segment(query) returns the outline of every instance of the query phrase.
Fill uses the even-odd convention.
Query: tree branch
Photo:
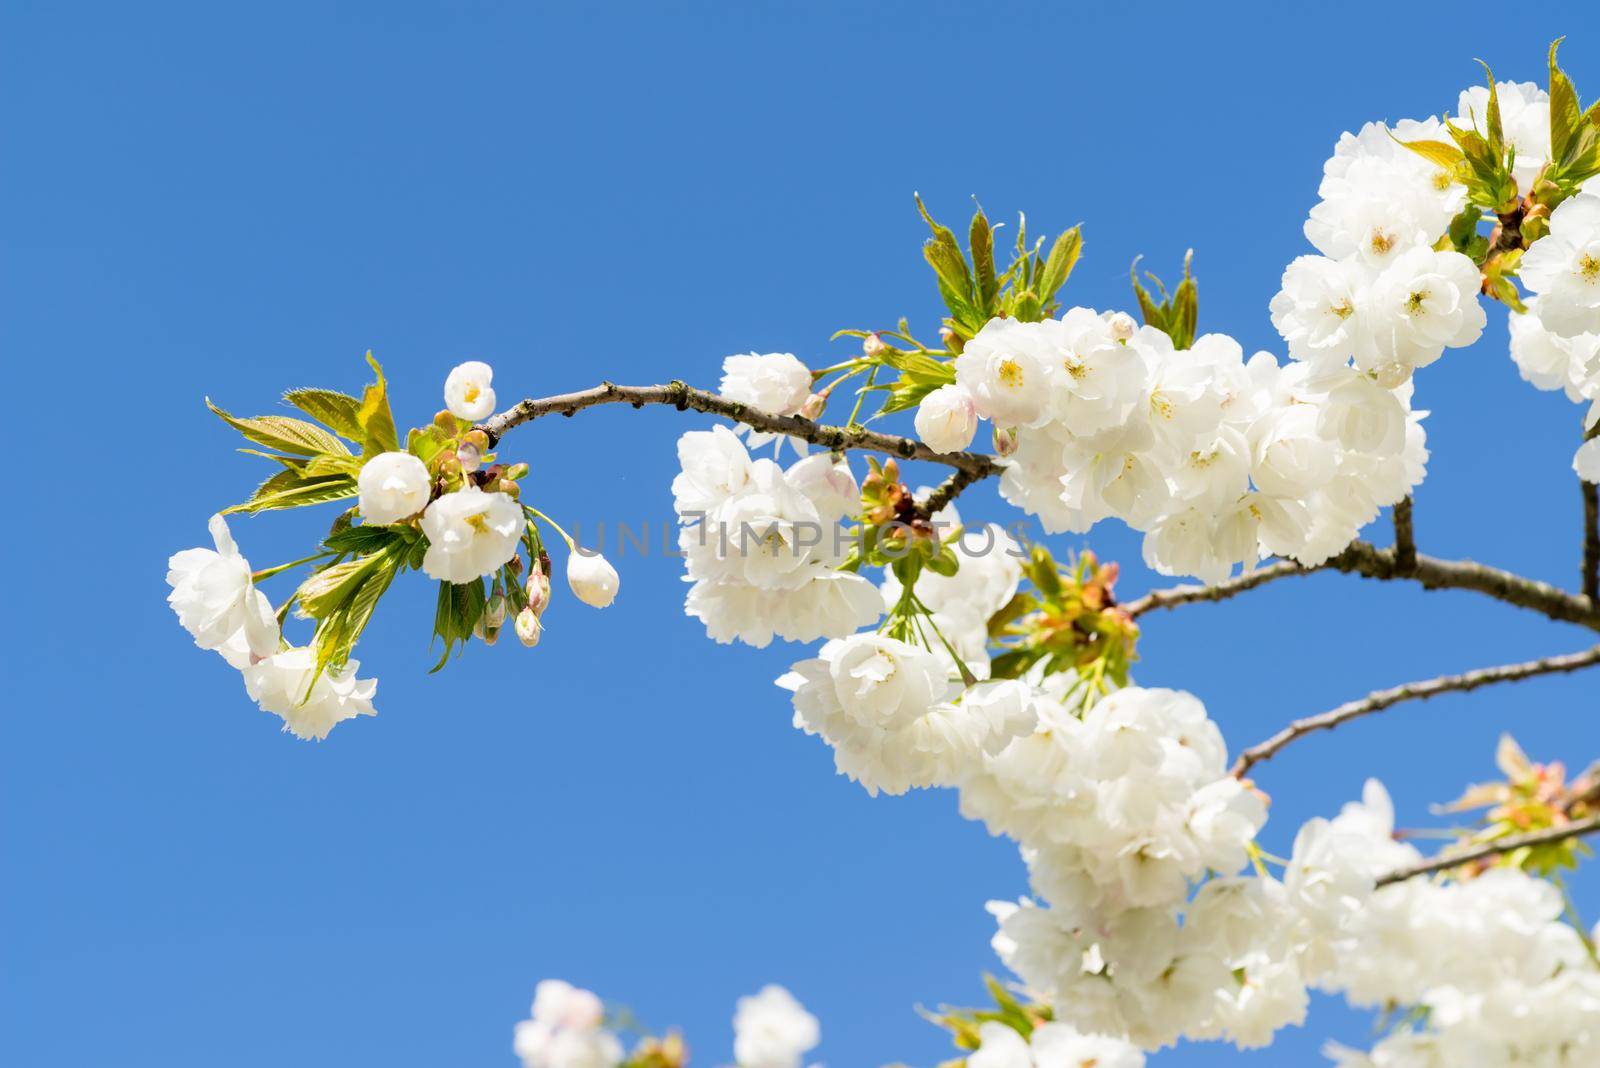
[[[1472,561],[1449,561],[1418,554],[1415,567],[1408,569],[1400,567],[1392,550],[1380,550],[1358,540],[1324,566],[1332,569],[1385,581],[1400,579],[1417,581],[1426,589],[1460,589],[1476,591],[1508,604],[1534,611],[1554,620],[1576,623],[1600,632],[1600,608],[1584,597],[1566,592],[1554,586]]]
[[[1209,586],[1188,584],[1152,591],[1121,606],[1126,613],[1135,618],[1152,610],[1172,608],[1189,603],[1226,600],[1260,586],[1281,578],[1310,574],[1319,569],[1305,567],[1292,561],[1284,561],[1243,574],[1236,578]]]
[[[869,451],[889,454],[903,459],[927,461],[955,468],[953,475],[930,496],[923,509],[930,514],[944,506],[970,484],[1000,473],[1002,466],[994,456],[969,452],[941,453],[914,439],[872,431],[860,426],[839,427],[821,424],[798,416],[774,416],[676,380],[662,385],[628,386],[605,382],[588,390],[536,399],[526,399],[478,425],[493,446],[511,429],[541,417],[556,414],[569,416],[598,405],[625,403],[637,408],[654,403],[726,417],[761,431],[792,436],[835,451]]]
[[[1411,878],[1447,870],[1512,852],[1525,847],[1550,844],[1594,833],[1600,830],[1600,813],[1586,818],[1562,825],[1520,835],[1511,836],[1458,852],[1445,852],[1421,862],[1384,875],[1377,880],[1376,887],[1381,887],[1404,881]]]
[[[1479,669],[1456,675],[1449,675],[1372,692],[1364,698],[1346,703],[1326,712],[1296,720],[1265,741],[1241,751],[1230,773],[1241,778],[1255,765],[1271,757],[1293,741],[1315,731],[1332,729],[1349,720],[1375,713],[1409,700],[1423,700],[1450,692],[1466,692],[1496,683],[1513,681],[1548,674],[1573,672],[1600,663],[1600,644],[1588,650],[1519,663]]]
[[[1212,586],[1185,585],[1154,591],[1123,606],[1134,618],[1151,610],[1204,601],[1223,601],[1277,579],[1329,569],[1384,581],[1416,581],[1426,589],[1461,589],[1479,592],[1498,601],[1534,611],[1556,621],[1572,622],[1600,632],[1600,604],[1544,583],[1472,561],[1448,561],[1417,553],[1413,566],[1402,566],[1394,549],[1380,549],[1359,540],[1319,567],[1306,567],[1287,560]]]

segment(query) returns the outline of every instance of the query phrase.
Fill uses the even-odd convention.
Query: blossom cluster
[[[1395,841],[1392,803],[1379,782],[1369,780],[1361,802],[1349,804],[1332,820],[1313,820],[1300,830],[1283,882],[1270,884],[1285,900],[1295,925],[1291,935],[1306,975],[1321,989],[1343,993],[1352,1004],[1364,1007],[1409,1006],[1417,1008],[1426,1026],[1395,1031],[1366,1054],[1330,1046],[1335,1061],[1344,1068],[1477,1068],[1521,1064],[1575,1068],[1600,1062],[1600,970],[1582,932],[1564,919],[1565,903],[1556,885],[1514,868],[1495,869],[1463,882],[1411,879],[1374,889],[1376,878],[1421,859],[1414,847]]]
[[[377,680],[356,678],[359,662],[351,659],[339,667],[318,672],[314,652],[306,647],[288,647],[281,639],[279,621],[264,593],[255,587],[251,566],[238,550],[224,517],[216,514],[209,523],[215,549],[191,548],[172,555],[168,567],[169,603],[200,648],[218,651],[231,666],[240,669],[247,694],[262,710],[282,717],[283,729],[303,739],[321,740],[338,723],[359,715],[373,715]]]
[[[744,443],[725,427],[686,434],[677,443],[682,472],[673,481],[674,504],[681,524],[679,540],[691,585],[685,611],[705,624],[709,636],[722,644],[736,640],[762,648],[775,636],[792,641],[810,641],[849,633],[878,621],[882,606],[877,588],[860,574],[838,569],[845,556],[840,524],[858,506],[859,488],[847,464],[823,452],[810,455],[784,468],[771,458],[752,459]]]
[[[1524,378],[1539,389],[1564,391],[1572,401],[1590,403],[1584,423],[1589,437],[1574,457],[1574,470],[1586,481],[1600,484],[1600,348],[1600,183],[1591,179],[1588,188],[1557,206],[1550,218],[1548,234],[1534,243],[1521,260],[1521,276],[1536,295],[1527,302],[1528,313],[1511,318],[1511,353]]]
[[[1419,413],[1411,412],[1408,387],[1389,388],[1351,370],[1284,366],[1264,352],[1246,360],[1239,344],[1222,334],[1205,335],[1182,351],[1160,329],[1138,327],[1127,315],[1073,307],[1060,319],[1032,323],[993,319],[955,359],[955,389],[966,390],[977,414],[1016,435],[1000,490],[1008,501],[1039,517],[1046,531],[1083,531],[1112,516],[1145,533],[1145,561],[1164,574],[1189,574],[1214,582],[1269,555],[1283,555],[1314,565],[1339,551],[1384,507],[1404,497],[1422,477],[1426,454]]]
[[[339,434],[365,444],[357,458],[334,435],[313,424],[277,416],[242,421],[218,412],[253,441],[281,449],[284,470],[238,510],[251,511],[353,497],[357,500],[316,557],[257,573],[240,553],[222,514],[209,521],[214,547],[183,550],[168,560],[169,604],[200,647],[217,651],[242,674],[247,694],[259,707],[282,718],[285,730],[303,739],[323,740],[338,722],[373,713],[377,680],[356,678],[359,662],[349,657],[350,648],[391,579],[406,566],[418,568],[446,591],[477,589],[481,600],[460,599],[472,608],[463,633],[445,633],[447,644],[476,635],[490,644],[515,610],[514,630],[524,645],[537,645],[550,595],[548,565],[534,520],[540,514],[518,501],[526,465],[486,465],[487,435],[471,426],[494,412],[493,369],[471,360],[452,369],[444,385],[445,408],[426,431],[413,431],[405,449],[381,446],[398,445],[382,377],[364,402],[327,391],[292,391],[287,398],[332,423]],[[617,573],[603,557],[579,549],[568,539],[567,581],[577,598],[598,608],[610,605],[620,587]],[[323,562],[280,611],[275,611],[255,581],[307,562]],[[281,620],[292,604],[319,626],[312,644],[293,647],[282,636]],[[518,581],[523,545],[530,551],[526,577]],[[444,600],[453,614],[458,600],[452,592]],[[491,592],[482,594],[482,580],[493,578]]]
[[[515,1025],[512,1047],[525,1068],[621,1068],[625,1065],[641,1068],[679,1068],[685,1061],[688,1053],[677,1036],[643,1038],[631,1056],[626,1053],[619,1033],[623,1028],[609,1019],[599,996],[559,979],[545,979],[537,985],[530,1018]],[[805,1054],[821,1042],[820,1023],[783,987],[769,983],[756,993],[738,999],[733,1019],[734,1039],[734,1068],[800,1068]]]

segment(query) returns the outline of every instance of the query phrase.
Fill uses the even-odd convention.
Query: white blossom
[[[451,413],[460,419],[475,423],[485,419],[494,413],[496,399],[492,385],[493,372],[489,364],[479,361],[468,361],[455,366],[447,377],[444,390],[446,406]]]
[[[914,421],[918,437],[932,449],[941,452],[952,452],[964,450],[972,443],[977,427],[978,416],[973,399],[960,384],[948,384],[935,389],[922,399],[918,406]]]
[[[738,998],[733,1023],[735,1033],[734,1052],[738,1068],[800,1068],[804,1055],[820,1042],[820,1024],[786,989],[775,984],[768,984],[755,994]]]
[[[1538,295],[1537,314],[1545,329],[1560,337],[1569,338],[1584,334],[1600,334],[1600,191],[1584,191],[1563,201],[1550,216],[1548,233],[1533,243],[1522,257],[1518,273],[1527,286]]]
[[[470,484],[455,492],[445,494],[432,502],[424,512],[421,527],[429,542],[423,561],[423,570],[430,578],[453,583],[467,583],[493,573],[514,557],[526,520],[519,504],[504,493],[488,493]]]
[[[986,323],[972,339],[966,342],[954,365],[957,383],[970,397],[977,413],[1002,428],[1035,424],[1045,416],[1050,395],[1048,384],[1052,381],[1051,360],[1045,341],[1035,323],[1025,323],[1009,318],[995,318]]]
[[[811,391],[812,377],[808,368],[792,353],[749,354],[727,356],[722,363],[724,373],[720,386],[721,395],[730,400],[748,405],[765,414],[783,416],[797,414]]]
[[[378,525],[393,524],[417,514],[427,505],[430,491],[430,476],[421,460],[407,452],[392,451],[379,454],[364,462],[358,476],[359,508],[366,521]]]
[[[817,658],[797,663],[777,684],[793,692],[795,726],[831,744],[839,772],[861,783],[871,793],[901,794],[912,788],[953,784],[987,753],[998,753],[1014,738],[1033,732],[1036,717],[1032,695],[1026,684],[1014,680],[979,684],[954,701],[960,688],[949,683],[943,658],[904,642],[872,633],[826,642]]]
[[[302,739],[321,741],[339,723],[359,715],[376,715],[372,703],[377,687],[376,679],[356,679],[359,662],[351,659],[338,668],[328,667],[318,673],[316,649],[308,647],[295,647],[274,654],[244,668],[243,675],[247,693],[261,708],[282,718],[285,730]]]
[[[207,524],[216,549],[195,548],[182,551],[169,558],[167,580],[171,590],[167,601],[200,648],[218,651],[232,667],[246,668],[253,660],[272,655],[279,647],[279,627],[275,613],[266,596],[254,587],[250,563],[239,553],[224,517],[215,514]]]
[[[624,1049],[616,1035],[604,1028],[604,1009],[597,995],[560,980],[544,980],[537,985],[530,1019],[517,1023],[512,1047],[526,1068],[615,1068],[624,1061]]]
[[[1357,364],[1364,370],[1391,376],[1384,384],[1396,386],[1414,370],[1438,360],[1444,348],[1470,345],[1480,337],[1487,319],[1479,299],[1481,279],[1477,266],[1461,253],[1418,247],[1398,255],[1372,285],[1367,308],[1367,331],[1371,339],[1371,348],[1357,354]]]

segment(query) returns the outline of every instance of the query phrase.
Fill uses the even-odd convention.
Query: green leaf
[[[1496,85],[1492,70],[1487,64],[1480,60],[1480,64],[1485,70],[1488,88],[1488,102],[1486,111],[1487,129],[1485,133],[1489,146],[1497,156],[1503,156],[1505,147],[1501,117]]]
[[[304,481],[303,476],[294,468],[286,468],[269,477],[257,486],[247,503],[274,496],[285,491],[299,487]],[[243,505],[234,507],[241,510]]]
[[[1170,296],[1160,279],[1152,274],[1147,275],[1160,293],[1159,303],[1141,284],[1137,275],[1137,260],[1130,270],[1131,280],[1144,322],[1168,334],[1177,350],[1185,350],[1191,346],[1196,335],[1198,315],[1198,298],[1197,285],[1192,274],[1193,251],[1189,250],[1185,255],[1183,280]]]
[[[360,459],[349,456],[337,456],[324,454],[310,459],[302,468],[303,474],[309,478],[339,475],[354,477],[358,475],[362,465]]]
[[[973,216],[969,231],[969,245],[976,282],[976,295],[978,307],[986,317],[991,313],[998,290],[994,256],[993,231],[980,206]]]
[[[1564,38],[1558,38],[1550,44],[1548,60],[1549,68],[1550,125],[1551,159],[1559,165],[1565,161],[1583,125],[1583,119],[1575,86],[1558,64],[1557,51]]]
[[[369,351],[365,356],[376,376],[376,382],[367,386],[357,415],[357,420],[363,436],[363,456],[369,456],[399,449],[399,439],[387,396],[386,383],[381,366]]]
[[[336,391],[313,388],[292,389],[284,394],[284,400],[321,422],[337,433],[352,441],[359,442],[363,440],[363,432],[357,416],[361,403],[357,398]]]
[[[1456,146],[1433,140],[1403,141],[1395,138],[1398,143],[1431,162],[1453,174],[1463,162],[1465,158],[1461,150]]]
[[[380,567],[387,558],[386,554],[379,552],[333,563],[317,571],[303,581],[296,594],[300,615],[305,618],[326,619],[345,604],[364,580]]]
[[[362,554],[384,549],[398,542],[411,540],[402,531],[409,529],[364,524],[357,526],[349,526],[326,537],[323,543],[326,548],[337,552]]]
[[[1068,279],[1081,253],[1081,227],[1075,226],[1059,236],[1053,246],[1036,283],[1039,296],[1042,302],[1048,305]]]
[[[223,509],[222,514],[254,514],[264,511],[301,507],[356,497],[358,492],[355,481],[342,475],[301,481],[294,485],[283,484],[283,488],[264,493],[267,487],[265,482],[248,501]]]
[[[317,675],[329,667],[338,668],[347,662],[354,646],[370,620],[378,602],[400,569],[402,556],[386,551],[368,558],[376,562],[350,593],[345,601],[319,625],[314,641],[317,649]]]
[[[320,454],[349,455],[349,450],[334,435],[312,423],[290,417],[273,415],[245,418],[236,417],[211,403],[208,398],[205,402],[213,413],[240,432],[247,440],[294,455],[315,456]]]
[[[449,440],[438,427],[430,424],[427,427],[410,429],[407,438],[407,451],[427,465],[442,451],[448,446]]]
[[[441,582],[435,609],[434,635],[444,641],[444,650],[438,663],[431,669],[430,673],[439,671],[448,660],[454,646],[458,643],[464,647],[473,638],[473,631],[487,604],[487,596],[482,579],[464,584]]]
[[[933,380],[941,384],[947,384],[955,381],[954,370],[950,364],[922,353],[887,348],[879,355],[883,362],[893,368],[912,375]]]
[[[918,209],[934,235],[924,246],[924,257],[934,270],[941,296],[956,322],[974,332],[981,327],[986,318],[972,303],[974,288],[968,266],[952,231],[935,221],[928,212],[918,195],[916,201]]]

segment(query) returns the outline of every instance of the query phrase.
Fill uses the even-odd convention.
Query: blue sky
[[[1542,80],[1544,48],[1558,34],[1581,93],[1600,94],[1600,44],[1583,4],[1543,4],[1508,17],[1474,5],[1237,6],[1227,14],[1114,6],[675,4],[666,12],[603,4],[49,4],[10,2],[0,39],[5,131],[0,298],[14,437],[0,780],[3,875],[0,1061],[27,1066],[97,1056],[137,1066],[511,1065],[510,1032],[541,976],[564,976],[688,1033],[702,1066],[727,1060],[733,999],[771,980],[787,985],[824,1020],[823,1059],[838,1068],[949,1055],[911,1006],[975,1000],[993,959],[983,901],[1024,891],[1014,849],[959,818],[950,793],[875,800],[833,773],[825,746],[794,731],[775,679],[802,650],[717,647],[685,616],[676,561],[622,556],[623,596],[604,614],[561,599],[536,652],[502,642],[427,676],[432,586],[410,580],[389,594],[359,653],[381,680],[378,718],[345,726],[319,747],[280,735],[219,658],[196,651],[163,604],[165,557],[204,540],[206,516],[243,495],[262,473],[200,402],[265,412],[290,385],[360,386],[368,347],[386,363],[400,420],[429,419],[448,368],[465,357],[492,361],[502,398],[673,377],[714,386],[722,355],[752,349],[838,359],[834,329],[937,318],[912,190],[946,219],[965,219],[975,194],[996,220],[1023,210],[1041,231],[1083,222],[1087,251],[1066,292],[1072,303],[1126,307],[1130,260],[1170,273],[1193,246],[1203,328],[1281,351],[1265,311],[1339,131],[1447,108],[1486,58],[1502,77]],[[1593,637],[1482,599],[1320,575],[1148,621],[1139,679],[1197,692],[1235,747],[1369,689],[1451,670],[1581,648]],[[1580,410],[1519,382],[1496,313],[1483,340],[1419,375],[1434,461],[1416,506],[1424,551],[1485,559],[1568,585],[1577,577],[1580,498],[1569,468]],[[1491,771],[1495,738],[1511,729],[1534,756],[1582,765],[1600,753],[1594,678],[1577,675],[1408,706],[1292,748],[1259,775],[1275,799],[1265,844],[1281,853],[1299,822],[1354,797],[1368,773],[1388,781],[1408,825]],[[674,436],[710,421],[668,410],[607,409],[518,431],[505,451],[532,464],[528,499],[578,523],[669,516]],[[1156,1065],[1310,1063],[1325,1036],[1364,1042],[1368,1020],[1323,1000],[1308,1027],[1253,1058],[1208,1045],[1158,1055]],[[235,531],[256,567],[302,555],[329,515],[244,519]],[[1125,596],[1150,586],[1132,537],[1109,527],[1051,542],[1123,561]],[[967,515],[1001,514],[987,485],[963,499]],[[1589,919],[1600,917],[1600,882],[1577,887]]]

